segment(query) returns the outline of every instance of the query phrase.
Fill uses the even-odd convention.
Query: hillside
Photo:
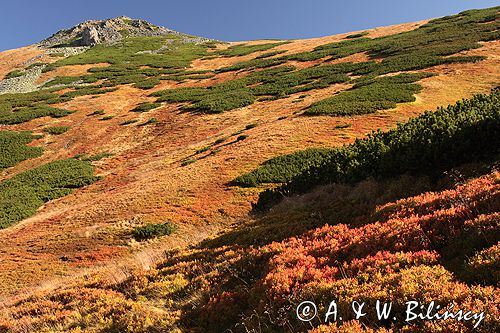
[[[499,7],[441,18],[306,40],[269,40],[228,43],[192,36],[128,17],[88,22],[61,31],[38,44],[0,53],[0,307],[0,332],[155,332],[176,331],[213,332],[283,332],[287,331],[340,332],[413,330],[402,323],[375,324],[372,317],[359,323],[348,318],[343,326],[303,325],[290,315],[296,303],[311,297],[323,311],[332,297],[341,295],[344,310],[351,300],[392,299],[400,309],[403,299],[433,300],[488,311],[480,332],[499,330],[498,285],[500,199],[498,166],[500,129],[499,98],[500,69]],[[418,323],[423,331],[465,331],[471,329],[470,323]]]

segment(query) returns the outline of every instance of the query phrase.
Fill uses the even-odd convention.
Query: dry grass
[[[36,82],[37,84],[41,84],[47,81],[56,77],[69,76],[76,76],[74,77],[81,76],[87,74],[89,69],[99,67],[106,67],[110,65],[106,63],[97,63],[99,64],[94,64],[78,65],[58,67],[51,71],[42,74]]]
[[[17,68],[22,68],[24,63],[29,60],[42,54],[43,54],[43,50],[31,46],[27,46],[22,48],[0,52],[0,78],[2,78],[7,74],[13,70]]]

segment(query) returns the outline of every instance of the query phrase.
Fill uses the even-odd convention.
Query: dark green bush
[[[237,141],[242,141],[248,138],[248,135],[239,135],[236,140]]]
[[[151,118],[149,119],[145,122],[142,124],[141,125],[141,126],[152,125],[160,123],[158,122],[160,121],[156,118]]]
[[[252,45],[241,44],[229,47],[228,49],[215,52],[217,54],[226,57],[242,56],[246,55],[260,51],[264,51],[275,47],[289,43],[290,42],[277,42],[275,43],[268,43],[264,44]]]
[[[156,224],[150,224],[143,226],[135,228],[132,233],[133,237],[137,240],[140,241],[169,235],[176,231],[177,227],[173,224],[169,222],[164,223]]]
[[[11,225],[35,214],[37,209],[46,202],[67,195],[77,188],[88,185],[96,181],[98,177],[93,176],[93,167],[87,162],[80,161],[75,159],[69,159],[52,162],[16,175],[11,178],[0,183],[0,229],[9,227]]]
[[[252,103],[249,94],[258,97],[253,100],[262,100],[283,98],[298,92],[325,88],[334,83],[348,82],[350,78],[346,75],[354,75],[373,78],[379,75],[423,69],[442,64],[462,62],[476,62],[485,58],[476,56],[453,56],[458,52],[481,47],[480,41],[497,40],[499,36],[496,21],[498,17],[498,7],[434,20],[414,30],[377,38],[365,38],[366,32],[349,36],[346,40],[322,45],[311,51],[274,58],[261,57],[222,68],[216,72],[222,72],[242,70],[253,70],[243,79],[234,80],[241,85],[232,91],[234,96],[240,95],[248,103]],[[420,87],[410,82],[389,84],[381,79],[380,84],[375,83],[369,87],[358,88],[314,104],[305,112],[310,115],[325,114],[340,115],[368,113],[395,107],[397,103],[413,101],[413,95],[419,91]],[[377,59],[382,61],[370,61],[362,63],[343,63],[332,65],[321,64],[313,67],[300,70],[290,69],[290,73],[276,72],[266,77],[266,71],[256,71],[256,69],[271,67],[271,70],[280,70],[282,64],[290,60],[307,61],[322,59],[329,60],[342,58],[361,52],[367,53],[373,60]],[[192,96],[182,92],[184,96],[181,102],[201,103],[205,98],[218,100],[227,98],[215,85],[211,91],[198,88],[191,90]],[[211,110],[210,106],[200,109],[204,112],[216,112],[227,111],[241,104],[234,104]],[[239,45],[234,52],[238,54],[238,49],[245,49],[245,45]],[[163,101],[170,101],[167,96]],[[359,102],[358,97],[364,99]]]
[[[439,108],[434,112],[428,112],[403,124],[398,125],[396,129],[386,132],[377,131],[365,138],[357,140],[354,144],[331,150],[318,159],[301,152],[285,156],[281,162],[278,158],[271,160],[256,170],[235,180],[237,184],[251,186],[265,182],[287,182],[279,188],[262,192],[257,207],[264,208],[284,195],[303,193],[318,185],[339,182],[355,182],[370,177],[382,178],[397,176],[406,173],[436,175],[445,170],[457,165],[500,153],[500,90],[496,90],[489,95],[478,95],[469,100],[463,100],[445,108]],[[288,172],[289,169],[298,170],[298,173]]]
[[[226,141],[228,139],[224,137],[225,138],[220,138],[215,141],[214,144],[215,145],[221,144],[222,143]]]
[[[245,175],[239,177],[234,180],[232,184],[244,187],[253,187],[267,183],[283,183],[290,180],[295,176],[299,175],[313,165],[321,162],[330,156],[331,149],[308,149],[291,154],[278,156],[267,161],[260,167],[253,171]]]
[[[181,166],[185,166],[195,163],[197,160],[193,158],[189,158],[189,159],[184,160],[181,162]]]
[[[160,84],[161,83],[160,79],[156,78],[153,78],[142,81],[140,81],[134,84],[134,87],[141,89],[148,90],[146,89],[151,89]]]
[[[47,87],[58,85],[70,85],[82,79],[80,77],[68,76],[63,76],[61,77],[57,77],[52,80],[47,82],[44,86]]]
[[[287,52],[286,50],[282,50],[280,51],[273,51],[265,53],[256,57],[255,59],[262,59],[270,57]]]
[[[210,150],[212,148],[209,146],[205,146],[207,147],[203,147],[197,150],[196,149],[196,154],[201,154]]]
[[[253,128],[257,127],[257,124],[256,123],[253,123],[246,125],[245,130],[253,129]]]
[[[362,32],[354,34],[347,35],[345,38],[350,39],[358,38],[363,37],[369,34],[369,32],[367,31],[363,31],[365,32]]]
[[[25,72],[20,70],[14,70],[10,72],[4,77],[4,79],[8,79],[22,76],[26,73]]]
[[[140,104],[131,111],[135,112],[146,112],[157,108],[161,106],[161,103],[144,103]]]
[[[0,170],[6,168],[14,166],[20,162],[27,159],[37,157],[42,155],[43,149],[39,147],[31,147],[26,145],[39,137],[33,135],[28,131],[22,132],[4,131],[0,131]]]
[[[68,131],[70,127],[66,126],[54,126],[52,127],[48,127],[44,128],[44,132],[55,135],[59,135],[64,133]]]
[[[133,84],[140,89],[149,89],[159,84],[161,76],[185,72],[185,68],[189,66],[190,62],[205,55],[208,44],[185,43],[181,36],[172,35],[160,37],[128,37],[114,45],[97,45],[82,54],[67,57],[46,66],[44,71],[49,71],[61,66],[104,63],[110,63],[109,67],[98,67],[90,69],[88,74],[79,77],[69,78],[58,78],[47,85],[62,84],[70,84],[78,80],[88,83],[92,83],[100,80],[104,81],[103,86],[111,87],[123,84]]]
[[[119,124],[124,126],[127,125],[132,124],[137,122],[137,120],[135,119],[131,119],[124,121],[121,123]]]
[[[384,109],[395,108],[398,103],[415,101],[414,94],[418,93],[421,89],[420,85],[411,83],[419,80],[430,75],[425,74],[402,74],[395,76],[383,77],[361,82],[355,85],[352,89],[312,104],[305,112],[306,115],[328,114],[333,115],[347,115],[373,113],[378,110]]]
[[[23,123],[29,121],[33,119],[49,116],[54,118],[58,118],[66,116],[74,112],[74,111],[51,107],[46,105],[35,105],[33,106],[20,108],[13,112],[0,113],[0,124],[5,124],[9,125]]]
[[[52,107],[46,104],[56,104],[66,100],[53,92],[58,90],[45,90],[29,93],[6,94],[0,95],[0,124],[7,124],[5,125],[17,124],[29,121],[33,119],[48,116],[56,118],[65,116],[75,111],[70,111],[58,108]]]
[[[265,58],[258,58],[242,62],[229,66],[218,69],[216,72],[221,73],[234,71],[245,70],[250,70],[267,68],[276,66],[284,63],[287,61],[284,59],[279,59],[273,58],[269,59]]]
[[[80,96],[82,96],[104,94],[115,91],[118,89],[116,88],[106,88],[104,89],[100,87],[88,86],[85,86],[81,87],[75,87],[74,91],[67,92],[60,96],[63,97],[74,98]]]
[[[92,113],[88,115],[90,116],[99,115],[104,115],[105,113],[105,111],[103,110],[97,110]]]
[[[295,71],[289,66],[284,66],[253,72],[243,78],[221,83],[205,88],[199,87],[170,89],[153,93],[152,96],[158,96],[157,102],[167,102],[172,103],[191,102],[182,108],[186,110],[208,113],[218,113],[231,110],[253,104],[257,97],[271,95],[277,98],[283,98],[298,92],[327,87],[332,84],[349,81],[349,77],[344,73],[363,67],[365,64],[336,64],[307,68]]]

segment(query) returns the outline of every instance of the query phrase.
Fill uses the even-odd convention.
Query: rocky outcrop
[[[13,93],[26,93],[38,90],[39,86],[35,83],[40,76],[42,72],[44,66],[34,66],[34,67],[27,69],[21,76],[8,79],[0,80],[0,94]]]
[[[185,36],[178,32],[162,27],[154,25],[144,20],[136,20],[124,16],[106,20],[97,20],[87,21],[69,29],[62,30],[38,44],[43,47],[82,46],[92,46],[98,44],[113,44],[128,36],[136,37],[143,36],[162,36],[172,34],[181,36]]]

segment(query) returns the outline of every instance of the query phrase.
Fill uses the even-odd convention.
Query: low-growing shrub
[[[88,185],[99,179],[93,175],[93,167],[87,162],[74,159],[67,159],[53,162],[20,173],[0,183],[0,229],[9,227],[11,225],[35,214],[38,208],[48,201],[67,195],[77,188]]]
[[[275,47],[289,43],[290,42],[284,42],[268,43],[264,44],[252,45],[243,44],[232,46],[227,49],[219,51],[214,53],[225,57],[229,57],[242,56],[246,55],[260,51],[264,51]]]
[[[0,131],[0,170],[6,168],[14,166],[24,160],[37,157],[42,155],[43,149],[40,147],[32,147],[26,145],[39,137],[32,135],[32,133],[28,131],[23,132],[5,131]]]
[[[422,74],[400,74],[396,76],[383,77],[362,82],[357,84],[351,89],[345,92],[341,92],[334,96],[312,104],[303,114],[310,115],[326,114],[339,116],[372,113],[378,110],[393,108],[397,107],[397,103],[410,102],[415,100],[414,94],[418,93],[421,89],[420,85],[412,83],[430,75],[424,73]]]
[[[142,81],[140,81],[134,84],[134,87],[137,88],[147,90],[147,89],[151,89],[160,84],[161,83],[160,79],[156,78],[153,78]]]
[[[159,123],[159,120],[156,118],[151,118],[149,119],[141,125],[143,126],[150,125],[154,125]]]
[[[331,152],[329,149],[325,149],[308,149],[291,154],[278,156],[267,161],[260,167],[250,173],[237,177],[233,182],[233,184],[244,187],[254,187],[261,184],[272,183],[283,183],[292,179],[306,170],[313,165],[322,163],[322,161],[329,157]]]
[[[254,128],[258,126],[256,123],[252,123],[247,125],[246,124],[245,130],[253,129]]]
[[[61,95],[61,97],[75,98],[76,97],[80,96],[95,95],[104,94],[115,91],[118,89],[116,88],[105,88],[89,86],[85,86],[81,87],[75,87],[74,91],[67,92]]]
[[[274,51],[265,53],[256,57],[255,59],[262,59],[267,58],[280,54],[287,52],[286,50],[282,50],[278,51]]]
[[[142,103],[135,107],[132,111],[135,112],[146,112],[157,108],[161,106],[161,103]]]
[[[147,224],[147,225],[135,228],[132,233],[134,238],[140,241],[169,235],[176,231],[176,226],[169,222],[164,223],[156,224]]]
[[[156,92],[151,95],[158,97],[157,102],[167,102],[171,103],[190,102],[190,104],[183,106],[183,109],[207,113],[218,113],[243,107],[254,103],[259,96],[272,96],[276,98],[284,98],[294,93],[316,89],[325,88],[332,84],[346,82],[350,80],[346,73],[362,68],[365,64],[334,64],[302,69],[294,71],[294,67],[284,66],[253,72],[242,78],[217,84],[206,88],[198,87],[171,89]]]
[[[248,139],[248,135],[239,135],[236,140],[237,141],[242,141],[246,139],[247,137]]]
[[[64,133],[68,131],[70,127],[66,126],[54,126],[52,127],[48,127],[44,128],[44,132],[55,135],[59,135]]]
[[[44,87],[49,87],[59,85],[70,85],[75,83],[76,82],[81,80],[81,78],[80,77],[68,76],[64,76],[60,77],[56,77],[53,79],[44,84]]]
[[[201,154],[210,150],[212,148],[209,146],[205,146],[207,147],[203,147],[197,150],[196,149],[196,154]]]
[[[9,79],[23,76],[25,73],[24,71],[18,70],[14,70],[10,72],[3,78],[5,79]]]
[[[132,124],[137,122],[137,119],[131,119],[124,121],[121,123],[119,124],[124,126],[127,125]]]
[[[224,138],[220,138],[215,141],[214,144],[215,145],[221,144],[222,143],[226,141],[227,139],[225,136]]]
[[[66,116],[76,111],[72,111],[41,104],[32,106],[24,107],[18,109],[14,112],[8,112],[4,113],[0,112],[0,124],[4,124],[8,125],[24,123],[34,119],[49,116],[53,118],[58,118]]]
[[[105,111],[103,110],[97,110],[92,113],[88,115],[90,116],[99,115],[104,115],[105,113]]]
[[[195,163],[197,160],[193,158],[189,158],[189,159],[184,160],[181,162],[181,166],[184,166],[182,167]]]
[[[350,39],[358,38],[363,37],[369,34],[369,32],[368,31],[364,31],[359,33],[347,35],[345,38]]]
[[[499,153],[500,149],[500,90],[495,90],[489,95],[478,95],[469,100],[463,100],[434,112],[427,112],[387,132],[378,131],[350,145],[328,151],[319,160],[314,154],[312,159],[305,151],[270,160],[254,171],[235,180],[237,184],[252,186],[264,182],[288,182],[277,189],[264,191],[260,196],[258,207],[263,207],[283,196],[304,192],[318,185],[339,182],[354,182],[370,177],[392,177],[406,173],[423,173],[436,174],[456,165]],[[289,173],[290,168],[299,173]]]

